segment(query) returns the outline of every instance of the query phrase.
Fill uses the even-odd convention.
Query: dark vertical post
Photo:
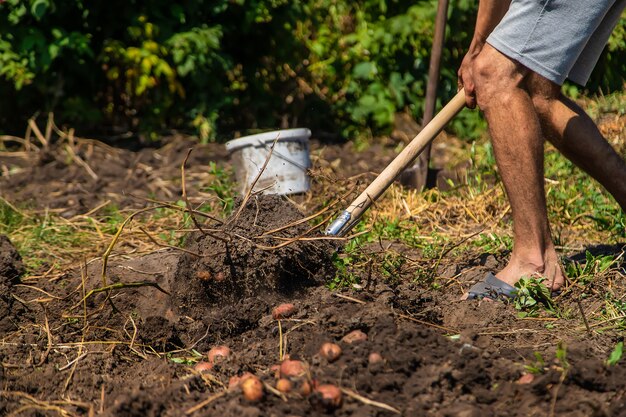
[[[423,119],[422,124],[422,128],[431,121],[434,116],[437,96],[437,91],[445,33],[449,0],[439,0],[436,16],[435,25],[435,31],[431,53]],[[423,188],[426,184],[430,160],[431,148],[430,143],[419,156],[413,166],[405,171],[401,177],[401,182],[406,186],[413,188]]]

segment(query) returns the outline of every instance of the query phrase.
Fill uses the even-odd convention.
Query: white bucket
[[[309,155],[309,145],[308,140],[311,135],[310,129],[304,128],[299,128],[267,132],[244,137],[229,141],[225,145],[231,156],[241,193],[245,195],[266,162],[274,141],[276,141],[271,157],[256,184],[253,191],[261,191],[266,194],[290,194],[306,192],[311,188],[307,171],[311,165]]]

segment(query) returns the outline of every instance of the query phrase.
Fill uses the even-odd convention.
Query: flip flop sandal
[[[469,290],[467,300],[488,298],[493,300],[510,301],[516,297],[518,289],[497,278],[493,273],[488,272],[483,281],[480,281],[472,286]]]

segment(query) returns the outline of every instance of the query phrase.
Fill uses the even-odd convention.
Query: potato
[[[212,276],[210,272],[208,271],[203,270],[199,270],[197,271],[196,272],[196,277],[201,280],[203,281],[207,281],[211,280]]]
[[[229,347],[222,345],[218,346],[211,348],[207,355],[209,363],[217,363],[220,361],[224,360],[229,357],[231,352]]]
[[[286,360],[281,363],[280,368],[280,375],[282,378],[299,377],[305,376],[308,370],[306,366],[303,362],[295,360]]]
[[[289,393],[292,389],[292,383],[288,379],[282,378],[277,381],[276,385],[276,389],[281,392],[284,393]]]
[[[255,376],[249,372],[245,372],[241,375],[237,375],[233,376],[229,379],[228,388],[228,390],[233,390],[239,387],[243,382],[245,380],[253,376]]]
[[[290,303],[286,303],[280,305],[276,307],[272,310],[272,317],[276,320],[290,317],[291,316],[296,312],[296,308],[294,304]]]
[[[329,362],[333,362],[337,360],[342,354],[342,350],[340,346],[334,343],[326,342],[321,347],[319,352],[321,356],[325,358]]]
[[[298,392],[303,396],[306,397],[310,395],[312,391],[312,383],[311,383],[307,380],[302,380],[299,386]]]
[[[263,399],[264,393],[264,388],[262,383],[258,377],[251,375],[244,379],[241,383],[241,388],[245,399],[250,402],[257,402]]]
[[[530,373],[526,373],[528,374],[524,374],[518,379],[517,383],[520,384],[529,384],[533,382],[534,380],[534,375]]]
[[[373,352],[369,354],[368,359],[369,364],[372,365],[377,364],[383,361],[383,359],[381,355],[377,352]]]
[[[212,281],[221,282],[225,280],[225,274],[221,271],[216,274],[212,274],[211,272],[204,270],[200,270],[196,272],[196,277],[201,280],[204,281]]]
[[[344,336],[342,339],[343,342],[350,344],[358,343],[366,341],[368,339],[366,334],[360,330],[354,330]]]
[[[342,393],[340,389],[334,385],[330,384],[319,385],[315,390],[313,394],[314,394],[312,401],[317,407],[327,411],[331,411],[341,407],[342,403]]]
[[[193,369],[199,372],[205,372],[209,371],[213,368],[214,364],[209,362],[201,361],[197,363],[196,363]]]
[[[277,364],[276,364],[274,365],[273,365],[269,368],[270,372],[271,375],[278,379],[279,377],[280,379],[280,369],[281,365]]]

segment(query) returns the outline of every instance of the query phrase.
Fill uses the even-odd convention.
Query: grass
[[[221,212],[227,215],[231,213],[233,209],[236,193],[236,185],[233,180],[234,175],[231,169],[218,166],[216,163],[211,161],[209,164],[208,170],[210,175],[209,179],[209,183],[206,188],[207,191],[215,195],[221,204]],[[203,207],[209,211],[214,211],[214,207],[210,206],[205,206]]]
[[[512,249],[510,210],[496,165],[492,147],[485,136],[473,131],[463,148],[455,150],[455,159],[472,161],[466,182],[447,191],[429,190],[420,193],[394,185],[367,213],[354,231],[363,234],[347,243],[343,252],[334,256],[337,274],[329,280],[329,288],[361,288],[373,276],[382,278],[391,284],[408,279],[430,288],[446,288],[446,281],[441,278],[441,267],[460,259],[487,253],[505,257]],[[619,285],[599,289],[600,277],[624,277],[623,260],[618,253],[593,254],[588,252],[583,260],[574,261],[567,258],[574,253],[585,253],[585,247],[595,242],[607,245],[625,244],[626,216],[603,189],[550,146],[546,146],[545,161],[546,188],[549,216],[557,246],[564,257],[566,271],[578,300],[601,296],[604,307],[590,311],[590,321],[600,329],[605,327],[626,328],[626,308]],[[106,204],[94,213],[65,219],[53,211],[41,212],[0,199],[0,232],[9,236],[25,259],[29,274],[37,274],[51,267],[58,270],[86,259],[101,256],[124,220],[131,212],[112,203]],[[187,230],[194,227],[190,214],[166,207],[152,210],[134,219],[124,231],[116,252],[145,253],[159,246],[145,235],[151,235],[158,244],[180,246]],[[232,212],[238,193],[231,168],[211,162],[207,168],[199,192],[207,198],[193,204],[197,210],[223,218]],[[585,102],[592,116],[602,121],[601,130],[620,153],[626,156],[624,105],[626,93],[618,93]],[[525,304],[517,307],[526,315],[563,314],[547,307],[540,281],[523,283],[527,295]],[[354,185],[354,181],[334,182],[325,179],[330,191],[308,197],[302,205],[311,211],[329,203],[328,196],[342,195]],[[175,198],[172,204],[184,208],[185,201]],[[356,148],[365,146],[362,140]]]
[[[510,210],[499,178],[491,145],[484,138],[467,145],[466,155],[473,162],[467,184],[446,192],[431,190],[424,193],[417,193],[394,186],[383,201],[379,202],[365,220],[372,234],[368,239],[396,239],[411,247],[421,249],[424,257],[434,258],[452,241],[459,240],[472,231],[484,229],[456,249],[456,254],[476,247],[487,253],[505,253],[512,249]],[[545,156],[546,189],[549,217],[558,246],[562,248],[581,248],[588,242],[601,242],[605,244],[622,244],[626,235],[626,216],[610,195],[551,146],[547,144]],[[624,114],[623,104],[626,100],[626,92],[598,98],[587,103],[596,119],[602,115],[606,119],[608,113],[618,116]],[[604,133],[622,155],[626,155],[624,118],[610,124],[610,128],[601,127]]]
[[[621,342],[618,342],[613,350],[610,354],[606,362],[607,366],[615,366],[622,359],[623,353],[623,341],[619,341]]]
[[[116,204],[108,204],[97,212],[89,215],[78,215],[68,219],[50,211],[41,212],[24,207],[17,207],[10,203],[0,199],[0,234],[8,235],[24,259],[27,275],[37,275],[49,269],[61,270],[84,260],[101,256],[126,218],[134,210],[120,209]],[[132,251],[136,253],[144,253],[159,248],[145,234],[156,237],[159,244],[177,246],[182,245],[185,233],[181,231],[194,227],[190,214],[173,209],[160,207],[150,211],[132,221],[124,231],[124,237],[116,249],[121,253]],[[209,211],[227,214],[223,207],[223,200],[216,200],[213,204],[207,203],[201,207],[201,211]],[[178,201],[173,204],[184,208],[184,202]]]

